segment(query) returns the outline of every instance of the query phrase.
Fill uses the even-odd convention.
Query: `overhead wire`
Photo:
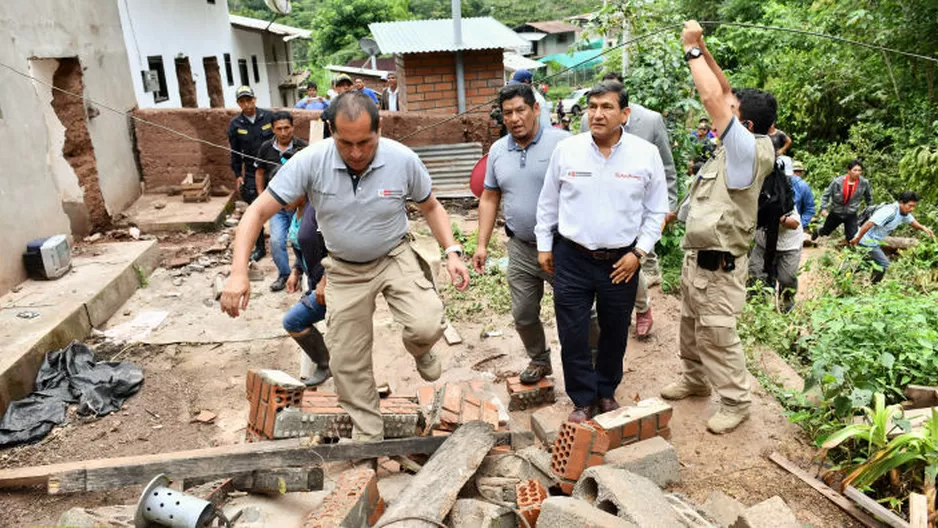
[[[237,153],[229,147],[202,139],[135,115],[130,111],[123,111],[80,94],[69,91],[37,78],[10,65],[0,62],[0,66],[18,75],[62,93],[89,103],[148,126],[152,126],[188,140],[232,153]],[[776,31],[816,37],[881,51],[938,63],[938,57],[933,57],[855,40],[802,29],[734,22],[716,21],[700,21],[700,25],[709,26],[719,25],[752,29]],[[547,76],[544,80],[550,80],[595,59],[638,41],[646,39],[667,31],[683,27],[683,22],[660,27],[652,31],[631,38],[605,49],[600,53]],[[485,102],[414,131],[401,137],[397,141],[403,141],[474,112],[481,108],[489,106],[498,99],[493,98]],[[272,165],[277,163],[244,153],[236,152],[245,159]]]

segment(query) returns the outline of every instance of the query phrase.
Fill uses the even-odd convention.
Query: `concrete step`
[[[0,415],[5,411],[9,403],[26,396],[33,390],[36,375],[47,352],[66,346],[70,341],[84,339],[92,328],[103,325],[138,288],[142,277],[146,277],[158,266],[160,254],[156,240],[135,242],[100,244],[88,247],[85,254],[75,257],[72,262],[72,271],[55,281],[27,281],[16,291],[0,297]],[[23,318],[17,314],[34,311],[39,317]]]

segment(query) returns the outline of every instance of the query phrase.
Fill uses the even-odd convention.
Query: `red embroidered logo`
[[[616,172],[615,177],[619,179],[626,179],[641,180],[641,176],[635,175],[628,173],[617,173]]]

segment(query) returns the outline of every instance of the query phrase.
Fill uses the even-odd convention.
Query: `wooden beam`
[[[851,502],[842,495],[838,493],[778,453],[774,452],[769,456],[770,460],[819,492],[865,527],[872,528],[879,528],[881,524],[858,508]]]
[[[0,471],[0,489],[44,485],[50,494],[96,491],[148,483],[156,474],[164,473],[174,479],[203,477],[222,474],[236,474],[262,469],[286,467],[309,466],[326,462],[433,453],[444,443],[446,437],[412,437],[378,442],[325,444],[310,447],[302,444],[300,439],[277,440],[184,451],[57,464]],[[503,445],[510,443],[510,432],[495,433],[496,440]]]
[[[415,516],[442,522],[454,505],[460,490],[476,471],[484,458],[495,443],[492,425],[479,421],[474,421],[462,426],[449,436],[443,444],[415,476],[382,516],[379,525],[384,526],[392,524],[400,528],[422,528],[427,526],[427,522],[404,518]]]
[[[928,509],[927,498],[925,495],[917,493],[911,493],[909,499],[910,522],[909,523],[912,528],[929,528],[928,517]]]
[[[849,486],[844,489],[844,495],[855,502],[863,509],[870,513],[884,524],[893,528],[909,528],[910,524],[902,518],[852,486]]]

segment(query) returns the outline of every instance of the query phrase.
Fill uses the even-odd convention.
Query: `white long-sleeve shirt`
[[[652,251],[661,234],[661,227],[669,210],[666,179],[662,160],[657,148],[653,144],[624,132],[608,158],[603,156],[589,132],[573,136],[560,142],[552,154],[538,202],[536,234],[538,251],[545,252],[552,251],[554,228],[564,237],[592,250],[620,248],[636,242],[636,247],[646,252]]]

